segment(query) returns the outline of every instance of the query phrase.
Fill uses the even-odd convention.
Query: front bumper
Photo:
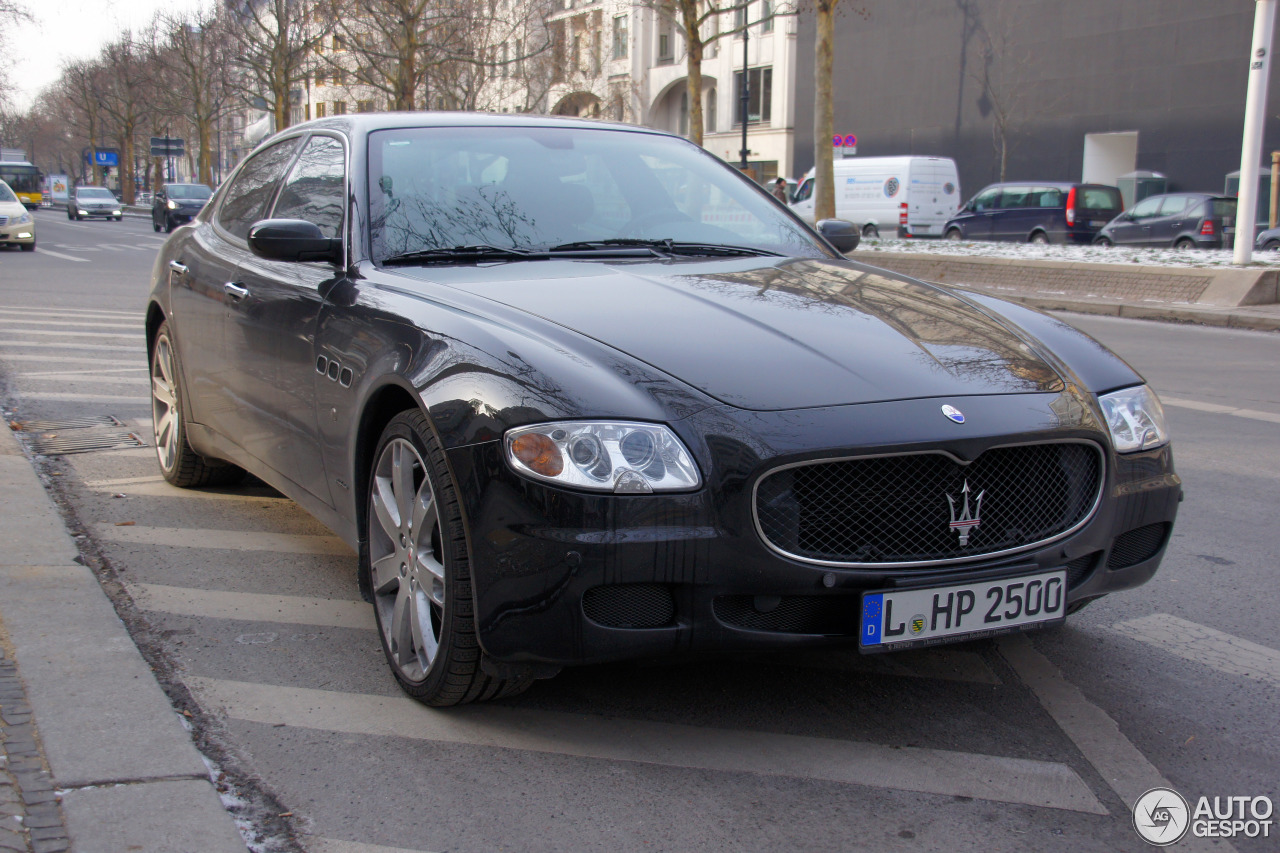
[[[509,471],[496,441],[452,449],[449,456],[469,522],[475,614],[482,648],[495,660],[563,665],[704,651],[856,642],[862,592],[901,586],[938,586],[978,578],[993,579],[1067,567],[1069,604],[1142,584],[1155,573],[1168,541],[1182,491],[1169,446],[1120,458],[1111,453],[1093,411],[1079,405],[1062,406],[1066,393],[964,399],[964,409],[975,429],[942,432],[937,399],[777,413],[746,412],[725,407],[708,410],[672,425],[697,458],[706,480],[702,490],[686,494],[619,496],[576,492],[529,481]],[[760,475],[786,462],[863,453],[898,453],[940,448],[969,459],[991,445],[1087,438],[1107,447],[1102,499],[1087,523],[1069,535],[1042,546],[1003,557],[917,568],[856,568],[810,564],[772,552],[757,533],[752,514],[753,486]],[[1005,427],[982,434],[982,422]]]
[[[11,224],[0,226],[0,244],[29,244],[35,242],[36,238],[34,222],[20,224]]]

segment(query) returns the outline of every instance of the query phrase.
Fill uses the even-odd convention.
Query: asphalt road
[[[40,434],[111,446],[40,461],[123,616],[177,703],[191,711],[198,739],[245,800],[287,817],[257,824],[257,849],[355,853],[408,851],[1013,850],[1113,851],[1147,849],[1132,827],[1131,804],[1146,789],[1168,784],[1188,798],[1266,795],[1279,801],[1280,599],[1274,594],[1280,541],[1273,516],[1280,468],[1280,336],[1079,316],[1068,318],[1126,357],[1164,397],[1187,494],[1164,567],[1149,586],[1095,602],[1059,630],[897,656],[860,657],[855,650],[729,656],[708,660],[604,666],[569,670],[512,700],[448,711],[432,711],[403,698],[385,668],[368,606],[358,601],[354,554],[296,506],[258,483],[227,490],[182,491],[161,481],[150,447],[119,447],[129,429],[151,444],[142,320],[151,264],[161,240],[145,220],[70,223],[57,212],[39,212],[37,253],[0,252],[0,368],[7,418],[22,421],[116,416],[123,426],[53,427]],[[1272,839],[1180,843],[1175,849],[1276,850]]]

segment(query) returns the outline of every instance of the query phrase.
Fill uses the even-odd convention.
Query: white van
[[[895,157],[854,157],[835,159],[834,164],[836,217],[860,224],[864,237],[891,236],[941,236],[943,226],[962,202],[955,160],[943,157],[899,156]],[[814,222],[813,173],[811,168],[796,190],[790,209],[810,223]]]

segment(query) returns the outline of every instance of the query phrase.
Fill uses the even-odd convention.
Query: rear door
[[[948,171],[940,161],[929,159],[913,159],[911,163],[908,178],[908,218],[909,232],[916,236],[940,236],[942,227],[954,210],[955,184],[950,182],[950,193],[947,192],[948,180]]]

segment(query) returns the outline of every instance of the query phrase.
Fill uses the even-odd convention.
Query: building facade
[[[1002,175],[1009,180],[1095,180],[1115,185],[1117,176],[1141,169],[1165,174],[1171,190],[1223,192],[1226,174],[1238,170],[1255,3],[1251,0],[1071,0],[861,0],[859,13],[836,19],[834,80],[836,133],[857,135],[857,156],[934,155],[956,159],[965,198]],[[811,168],[814,158],[813,101],[805,96],[797,101],[797,171]],[[1272,64],[1264,152],[1280,146],[1280,80]],[[799,16],[799,41],[806,49],[815,43],[813,14]],[[814,50],[799,50],[798,80],[813,80]]]

